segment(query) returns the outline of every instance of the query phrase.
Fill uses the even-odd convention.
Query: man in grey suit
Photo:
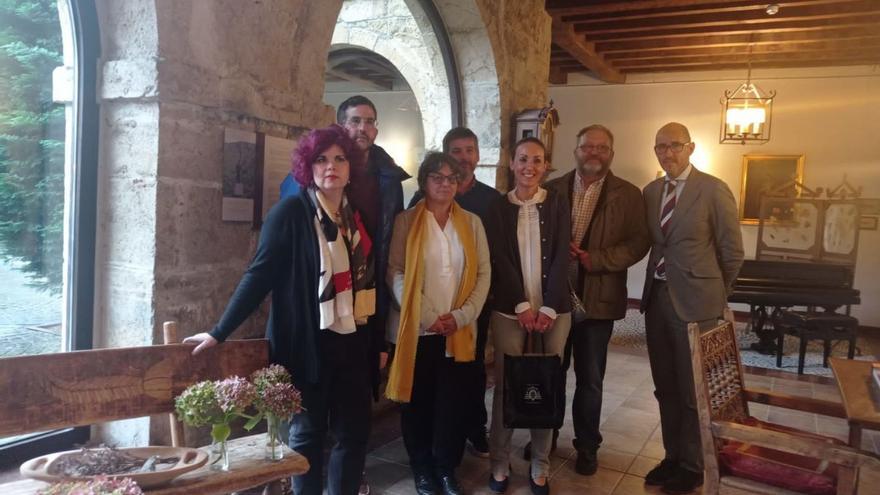
[[[648,226],[652,240],[641,307],[645,317],[650,364],[660,411],[665,459],[646,475],[646,485],[661,485],[665,493],[688,493],[703,483],[702,455],[687,328],[688,322],[697,322],[702,329],[714,326],[727,307],[727,299],[743,260],[742,240],[733,194],[724,182],[693,167],[689,159],[695,147],[685,126],[674,122],[665,125],[657,132],[654,149],[659,162],[666,174],[647,185],[644,190]]]

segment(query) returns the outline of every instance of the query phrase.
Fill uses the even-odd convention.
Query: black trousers
[[[488,330],[491,312],[484,307],[476,322],[476,360],[472,363],[460,363],[462,367],[470,368],[471,376],[466,382],[467,392],[466,406],[468,410],[466,421],[466,438],[475,438],[486,434],[486,427],[488,420],[488,415],[485,403],[486,384],[487,378],[485,363],[485,351],[488,335]]]
[[[366,330],[360,329],[355,333],[343,335],[327,330],[321,330],[319,337],[319,350],[321,358],[320,381],[316,384],[296,384],[302,393],[304,411],[294,416],[290,426],[289,446],[306,457],[310,465],[309,471],[302,475],[293,477],[293,492],[298,495],[321,495],[323,491],[322,481],[323,471],[323,446],[329,428],[336,441],[330,453],[327,469],[327,493],[331,495],[357,495],[364,466],[370,427],[372,396],[368,354],[368,336]]]
[[[455,363],[453,359],[445,357],[445,336],[420,336],[416,355],[412,396],[409,403],[401,405],[401,418],[402,434],[413,473],[428,475],[451,475],[460,462],[463,454],[466,435],[465,426],[468,412],[463,402],[466,384],[472,374],[472,363]]]
[[[573,359],[576,381],[576,388],[572,406],[572,415],[575,437],[572,444],[578,452],[595,453],[603,440],[599,429],[602,405],[603,383],[606,369],[608,344],[613,330],[613,320],[588,319],[578,323],[572,322],[572,327],[567,341],[563,358],[563,369],[567,372]]]

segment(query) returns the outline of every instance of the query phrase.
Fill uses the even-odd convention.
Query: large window
[[[27,0],[0,0],[0,358],[91,348],[91,338],[94,274],[95,210],[97,155],[97,112],[95,82],[98,36],[94,5],[89,1]],[[73,430],[0,439],[0,463],[34,451],[35,444],[52,451],[82,435]]]

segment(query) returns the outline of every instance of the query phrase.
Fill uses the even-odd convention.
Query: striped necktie
[[[667,235],[671,218],[673,214],[676,202],[676,191],[677,181],[673,180],[666,180],[666,193],[661,210],[660,221],[660,227],[664,237]],[[657,263],[655,273],[655,278],[666,280],[665,261],[665,256],[661,256]]]

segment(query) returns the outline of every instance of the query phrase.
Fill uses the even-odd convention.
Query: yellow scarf
[[[395,356],[390,369],[385,396],[394,401],[408,403],[411,398],[421,312],[421,299],[425,264],[423,247],[427,239],[428,216],[433,214],[426,209],[424,199],[415,206],[414,219],[406,240],[406,256],[404,272],[404,285]],[[478,257],[474,236],[466,214],[457,203],[453,202],[450,217],[463,248],[465,261],[462,277],[455,300],[454,308],[460,308],[470,295],[476,284]],[[454,357],[456,362],[467,362],[475,360],[475,333],[473,323],[456,330],[451,336],[446,338],[446,354]]]

